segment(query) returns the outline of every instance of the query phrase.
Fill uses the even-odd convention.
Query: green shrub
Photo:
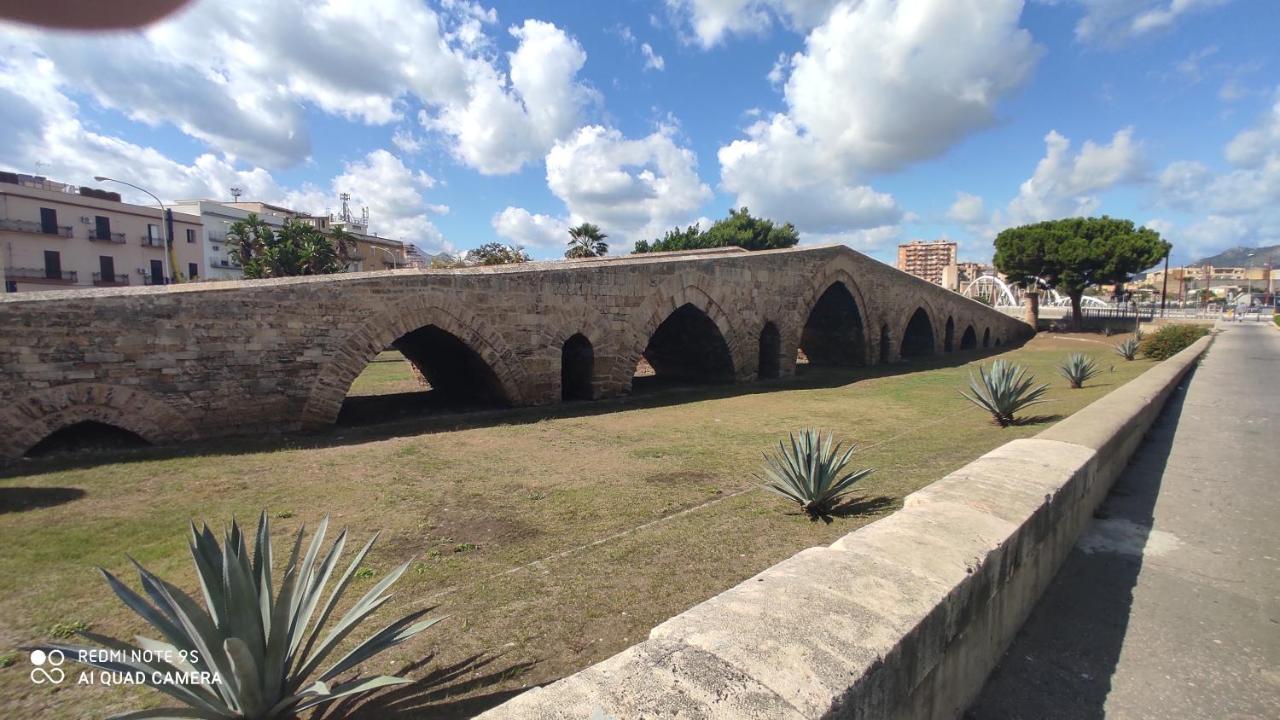
[[[0,654],[0,668],[6,668],[15,664],[18,659],[18,653],[14,651],[8,651]]]
[[[205,605],[136,563],[145,597],[105,570],[100,571],[115,594],[159,633],[161,640],[137,636],[137,646],[82,630],[78,633],[98,647],[47,644],[37,649],[63,652],[69,659],[87,657],[86,664],[113,672],[141,672],[148,685],[184,706],[117,716],[263,720],[294,718],[307,709],[409,680],[391,676],[365,676],[333,682],[370,658],[417,635],[439,620],[421,620],[428,610],[417,610],[358,643],[349,643],[355,628],[389,599],[385,592],[407,568],[408,562],[386,576],[339,616],[336,610],[377,536],[367,541],[329,592],[325,593],[346,543],[346,531],[341,532],[327,552],[321,552],[329,518],[324,518],[302,555],[304,531],[299,530],[281,576],[275,576],[267,513],[260,516],[251,558],[242,529],[233,521],[221,547],[207,525],[200,531],[192,523],[190,548]],[[188,683],[167,682],[166,673],[192,673],[198,680]],[[102,650],[123,651],[124,658],[109,657]],[[345,652],[335,661],[330,658],[340,645]]]
[[[777,453],[773,455],[765,454],[766,462],[764,488],[798,503],[811,520],[828,515],[842,496],[851,490],[854,484],[871,473],[872,469],[846,470],[855,449],[852,445],[842,453],[842,443],[834,443],[830,435],[823,436],[817,430],[803,430],[798,434],[789,434],[789,445],[780,441]]]
[[[1139,348],[1139,342],[1137,338],[1128,338],[1115,346],[1115,352],[1120,355],[1126,360],[1131,361],[1135,359]]]
[[[1140,352],[1145,357],[1157,360],[1166,360],[1211,332],[1207,326],[1188,324],[1173,324],[1164,326],[1144,338],[1140,346]]]
[[[1005,360],[995,360],[989,370],[984,366],[979,366],[977,378],[971,375],[970,390],[972,394],[961,391],[961,395],[976,405],[991,413],[995,421],[1004,428],[1016,422],[1016,413],[1031,405],[1046,402],[1042,397],[1048,386],[1044,384],[1033,387],[1034,377],[1029,375],[1025,368]]]
[[[1068,380],[1072,388],[1077,389],[1082,388],[1084,383],[1101,372],[1095,361],[1090,357],[1082,353],[1074,353],[1058,366],[1059,373]]]

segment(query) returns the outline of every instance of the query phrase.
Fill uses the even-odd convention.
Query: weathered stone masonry
[[[1030,334],[1026,324],[840,246],[749,253],[727,250],[446,271],[391,271],[305,278],[30,294],[0,298],[0,457],[17,457],[57,429],[88,420],[114,425],[158,444],[221,436],[324,428],[335,421],[350,384],[376,354],[395,343],[436,388],[492,393],[510,405],[546,404],[560,401],[562,349],[572,337],[574,368],[591,368],[572,393],[600,398],[626,394],[642,354],[661,372],[713,375],[739,382],[755,380],[763,354],[767,374],[792,375],[799,346],[816,360],[864,364],[899,361],[903,353],[943,353],[949,320],[955,337],[977,337],[993,344],[1016,342]]]

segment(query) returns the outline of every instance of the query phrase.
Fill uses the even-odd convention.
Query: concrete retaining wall
[[[542,688],[531,690],[480,716],[486,720],[538,718],[957,718],[973,699],[1178,382],[1210,344],[1209,336],[1034,438],[1012,441],[906,498],[904,508],[825,547],[808,549],[654,628],[649,639],[583,671]]]

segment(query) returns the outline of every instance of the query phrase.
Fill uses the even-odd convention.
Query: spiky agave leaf
[[[1074,353],[1058,366],[1059,373],[1068,380],[1072,388],[1077,389],[1082,388],[1085,382],[1099,374],[1101,370],[1092,358],[1082,353]]]
[[[873,469],[846,470],[855,450],[854,446],[845,449],[829,435],[823,435],[815,430],[802,430],[797,434],[789,434],[789,443],[779,442],[778,451],[772,455],[765,453],[765,477],[761,478],[766,489],[798,503],[812,519],[829,513],[841,496],[849,492],[857,482],[871,473]]]
[[[312,675],[360,624],[391,598],[386,591],[403,574],[408,562],[386,576],[353,605],[331,629],[329,621],[378,535],[368,540],[320,605],[346,541],[346,530],[339,534],[327,552],[321,555],[329,518],[324,517],[303,554],[304,529],[299,530],[277,585],[266,511],[260,515],[251,558],[246,545],[247,537],[234,518],[221,546],[207,525],[198,530],[192,523],[190,547],[205,606],[135,562],[145,598],[105,570],[101,571],[112,591],[161,635],[162,640],[138,637],[138,646],[85,632],[81,634],[97,647],[55,644],[41,646],[45,651],[60,650],[70,659],[79,659],[81,651],[106,649],[127,652],[150,650],[173,658],[172,662],[88,657],[85,663],[106,670],[144,673],[150,686],[178,701],[185,707],[138,711],[116,716],[118,720],[150,718],[192,718],[212,720],[266,720],[292,718],[305,709],[408,680],[391,676],[358,677],[331,687],[327,682],[374,656],[409,639],[440,620],[421,620],[427,610],[414,612],[365,639],[313,680]],[[150,681],[154,673],[203,672],[219,682],[180,684]],[[322,610],[316,623],[311,621],[318,608]]]
[[[1042,398],[1048,387],[1047,383],[1034,387],[1034,379],[1025,368],[1001,358],[993,362],[990,367],[979,366],[977,376],[970,375],[970,394],[960,390],[961,395],[976,405],[991,413],[995,421],[1003,427],[1007,427],[1015,421],[1017,413],[1029,406],[1048,401]]]
[[[1120,355],[1126,360],[1131,361],[1135,359],[1139,348],[1139,340],[1136,338],[1128,338],[1115,346],[1115,352]]]

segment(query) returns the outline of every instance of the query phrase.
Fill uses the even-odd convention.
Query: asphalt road
[[[1188,719],[1280,718],[1280,331],[1268,323],[1227,323],[1206,357],[1178,390],[1028,620],[967,716],[975,720],[1131,718]]]

